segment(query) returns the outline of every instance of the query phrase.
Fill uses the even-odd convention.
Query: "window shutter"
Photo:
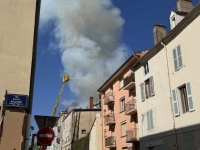
[[[174,65],[175,71],[179,70],[178,69],[178,63],[176,50],[175,48],[173,51]]]
[[[144,86],[144,84],[143,81],[140,85],[141,91],[141,96],[143,102],[145,99]]]
[[[172,101],[174,110],[174,114],[175,116],[179,116],[180,114],[178,103],[178,98],[176,93],[176,89],[172,90]]]
[[[154,128],[153,123],[153,111],[151,109],[150,114],[150,129],[153,129]]]
[[[183,64],[182,63],[182,59],[181,50],[180,46],[177,47],[177,51],[178,63],[178,68],[180,69],[181,68]]]
[[[155,95],[154,91],[154,87],[153,76],[151,76],[150,79],[150,90],[151,96]]]
[[[187,96],[188,100],[189,110],[190,112],[195,110],[194,107],[194,103],[192,95],[191,83],[189,82],[187,83],[186,84]]]
[[[148,110],[147,115],[147,130],[150,130],[150,112]]]
[[[145,77],[145,64],[143,67],[143,74]]]

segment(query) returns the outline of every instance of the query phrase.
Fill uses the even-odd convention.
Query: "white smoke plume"
[[[61,57],[61,61],[64,69],[62,74],[69,74],[71,79],[68,83],[71,91],[75,93],[79,98],[81,106],[88,106],[89,96],[98,97],[97,90],[105,81],[124,61],[124,53],[122,52],[126,47],[120,42],[121,34],[123,30],[124,19],[120,15],[120,10],[113,5],[111,0],[42,0],[41,10],[40,25],[40,29],[41,31],[48,25],[49,21],[54,21],[55,25],[55,29],[53,33],[58,42],[52,44],[56,45],[60,49]],[[67,101],[62,103],[69,105]]]

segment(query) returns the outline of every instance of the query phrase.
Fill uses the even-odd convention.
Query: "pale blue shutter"
[[[150,114],[150,129],[153,129],[154,128],[153,123],[153,111],[151,109]]]
[[[173,52],[174,66],[176,72],[178,69],[178,61],[177,56],[176,49],[174,49]]]
[[[186,84],[187,96],[188,100],[189,110],[190,112],[195,110],[194,106],[194,102],[192,94],[191,83],[189,82],[187,83]]]
[[[178,64],[178,68],[179,70],[182,66],[183,65],[182,60],[181,50],[180,46],[177,47],[177,52]]]
[[[140,85],[141,91],[141,98],[143,102],[145,99],[144,84],[143,81]]]
[[[149,132],[150,128],[150,112],[148,110],[147,115],[147,129]]]
[[[155,94],[154,89],[154,85],[153,76],[151,76],[149,80],[150,80],[150,92],[151,96],[154,96]]]
[[[180,114],[178,102],[178,99],[176,89],[175,89],[173,90],[172,91],[172,102],[174,111],[174,115],[177,116],[181,115]]]

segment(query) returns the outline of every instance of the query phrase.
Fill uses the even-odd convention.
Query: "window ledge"
[[[126,111],[124,110],[123,110],[119,112],[120,114]]]
[[[124,86],[120,88],[119,88],[118,92],[119,91],[124,88]]]
[[[125,135],[121,136],[121,138],[123,138],[127,136],[128,135]]]

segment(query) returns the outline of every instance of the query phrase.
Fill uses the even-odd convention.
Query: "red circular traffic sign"
[[[44,127],[40,129],[37,134],[37,138],[38,142],[42,145],[47,145],[51,144],[51,143],[54,139],[55,135],[53,129],[49,127]]]

